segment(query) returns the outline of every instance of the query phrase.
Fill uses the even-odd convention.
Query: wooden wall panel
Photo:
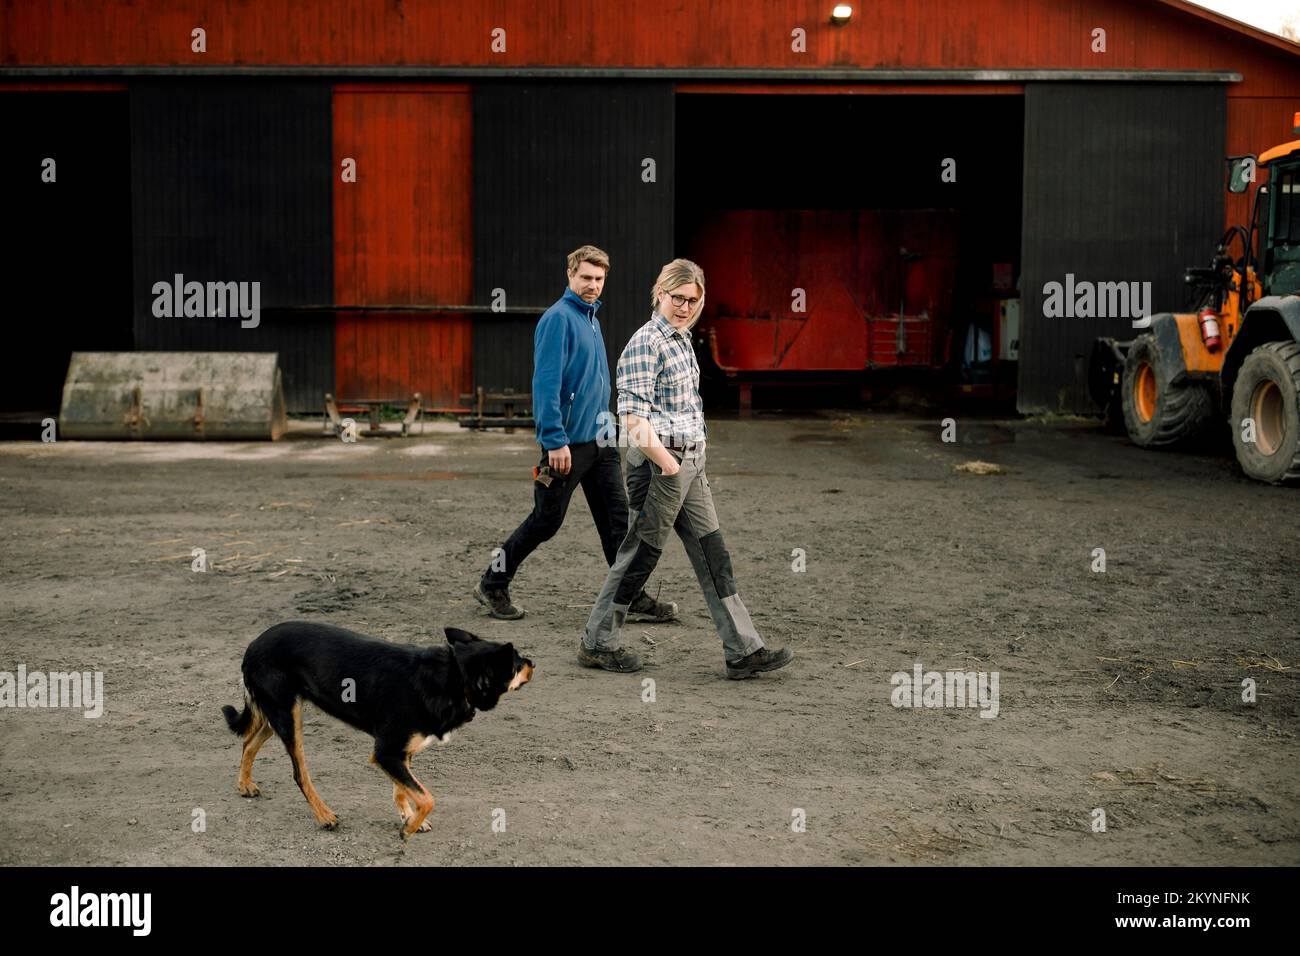
[[[298,309],[327,304],[333,287],[328,153],[330,146],[330,89],[319,81],[266,80],[255,84],[230,80],[200,80],[184,83],[134,81],[130,90],[130,146],[134,329],[137,349],[277,351],[289,411],[320,411],[323,393],[333,387],[333,330],[329,314]],[[189,281],[259,281],[262,319],[256,328],[243,328],[237,318],[158,317],[153,314],[154,283],[171,280],[179,272]]]
[[[566,290],[566,256],[588,242],[604,250],[612,260],[598,316],[612,368],[630,337],[650,316],[649,289],[663,264],[674,258],[674,205],[676,182],[675,97],[670,83],[479,83],[474,92],[475,164],[475,305],[490,306],[494,288],[506,290],[508,313],[482,313],[475,318],[474,382],[492,390],[510,388],[531,393],[534,333],[538,318]],[[644,159],[655,159],[655,182],[642,179]]]
[[[457,306],[469,303],[472,277],[471,140],[470,88],[462,85],[406,84],[336,85],[334,96],[334,305],[339,306]],[[396,398],[419,390],[426,405],[457,405],[459,393],[471,389],[471,319],[463,313],[347,310],[337,313],[335,363],[337,393],[346,398]],[[356,160],[357,182],[342,182],[341,164],[346,157]]]
[[[1151,282],[1152,313],[1190,307],[1183,274],[1187,266],[1207,265],[1222,230],[1224,183],[1222,160],[1213,152],[1186,147],[1190,143],[1224,141],[1225,101],[1223,85],[1118,84],[1099,89],[1085,84],[1029,84],[1025,101],[1023,252],[1021,277],[1022,321],[1017,404],[1020,412],[1096,412],[1086,386],[1092,343],[1100,335],[1125,339],[1135,336],[1130,317],[1045,317],[1043,289],[1046,282],[1066,283],[1069,274],[1078,282]]]

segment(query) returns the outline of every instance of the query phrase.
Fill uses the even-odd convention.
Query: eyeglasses
[[[697,298],[688,298],[684,296],[673,294],[668,294],[675,308],[679,308],[686,303],[693,309],[701,301]]]

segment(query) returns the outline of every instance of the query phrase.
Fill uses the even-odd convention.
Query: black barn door
[[[1074,277],[1074,282],[1151,282],[1152,313],[1189,308],[1182,272],[1188,266],[1207,266],[1223,230],[1226,91],[1220,83],[1032,83],[1026,89],[1021,293],[1023,298],[1018,403],[1021,413],[1097,411],[1087,392],[1087,364],[1093,340],[1101,335],[1125,339],[1135,336],[1130,318],[1044,317],[1044,285]]]

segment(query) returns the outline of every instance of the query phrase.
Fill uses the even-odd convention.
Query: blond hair
[[[604,269],[607,276],[610,270],[609,256],[602,250],[597,247],[588,244],[580,247],[569,254],[567,258],[568,273],[571,275],[575,273],[582,262],[588,262]]]
[[[652,289],[652,308],[657,312],[660,293],[666,294],[671,290],[688,283],[693,283],[698,287],[700,294],[699,301],[696,305],[690,322],[685,328],[690,329],[699,319],[703,312],[705,296],[705,280],[703,270],[696,263],[684,258],[677,258],[665,265],[661,271]]]

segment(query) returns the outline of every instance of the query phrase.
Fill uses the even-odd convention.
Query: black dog
[[[231,731],[244,737],[238,784],[242,796],[255,797],[261,792],[250,776],[258,750],[274,732],[285,744],[292,762],[294,777],[321,825],[332,830],[339,820],[315,791],[305,761],[302,743],[301,703],[306,699],[333,716],[375,737],[375,748],[371,760],[394,780],[394,800],[403,819],[402,838],[431,829],[425,819],[435,806],[431,793],[411,774],[410,757],[436,739],[445,743],[452,730],[471,720],[477,710],[492,710],[500,697],[530,681],[534,664],[516,653],[513,645],[488,642],[457,628],[446,628],[447,645],[427,647],[396,645],[326,624],[297,621],[275,624],[248,646],[242,664],[245,706],[241,714],[228,704],[222,709]]]

